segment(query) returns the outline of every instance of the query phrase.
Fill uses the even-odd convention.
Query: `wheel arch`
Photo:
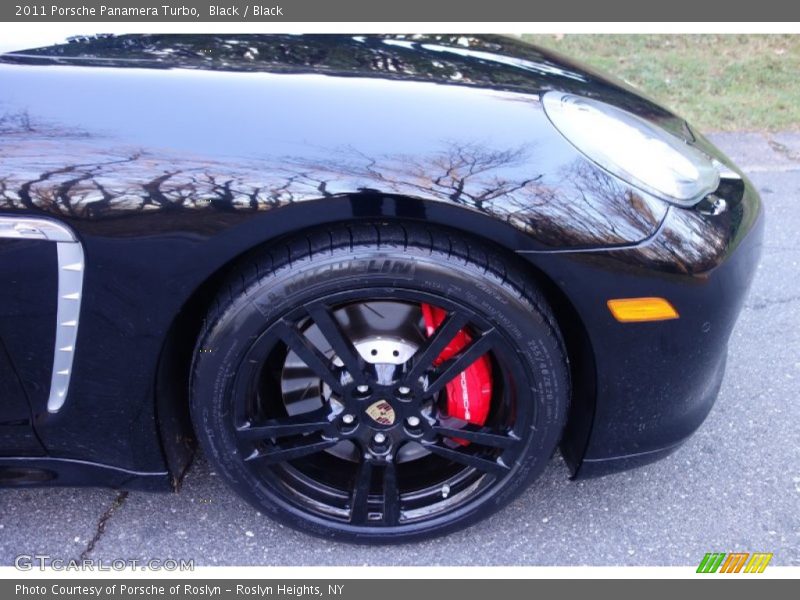
[[[155,409],[159,437],[174,487],[178,486],[183,474],[190,464],[196,444],[189,414],[189,384],[192,356],[206,314],[230,271],[264,248],[314,229],[329,228],[359,220],[413,221],[421,222],[471,238],[493,247],[516,262],[518,267],[536,283],[553,309],[565,342],[573,385],[569,413],[561,443],[561,451],[572,473],[577,473],[587,443],[594,413],[595,385],[595,370],[593,354],[583,322],[567,296],[545,272],[537,266],[536,254],[518,255],[519,250],[541,250],[535,240],[509,223],[452,203],[393,196],[380,196],[379,202],[371,194],[363,196],[345,196],[305,202],[300,206],[278,209],[263,218],[270,223],[261,236],[246,235],[245,245],[225,244],[229,251],[219,259],[222,265],[214,268],[183,302],[180,310],[173,318],[162,345],[155,382]]]

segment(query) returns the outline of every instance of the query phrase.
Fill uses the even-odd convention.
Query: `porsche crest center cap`
[[[394,424],[396,417],[394,409],[388,401],[384,400],[379,400],[366,408],[366,413],[376,422],[382,425],[389,426]]]

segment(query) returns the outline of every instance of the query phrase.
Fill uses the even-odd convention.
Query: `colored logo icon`
[[[762,573],[766,568],[773,557],[773,553],[706,553],[695,572],[700,573]]]

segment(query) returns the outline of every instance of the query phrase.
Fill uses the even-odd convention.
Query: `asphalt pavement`
[[[194,559],[197,565],[694,565],[708,552],[773,552],[773,565],[800,565],[800,272],[800,134],[733,133],[710,136],[744,168],[760,190],[767,209],[766,247],[755,281],[731,340],[727,374],[717,404],[700,430],[677,453],[651,466],[594,480],[571,482],[560,458],[555,457],[539,481],[505,510],[468,530],[423,543],[374,547],[331,543],[299,533],[271,521],[234,495],[201,457],[193,465],[179,494],[122,493],[104,489],[12,489],[0,491],[0,564],[10,565],[18,554],[45,554],[61,558]]]

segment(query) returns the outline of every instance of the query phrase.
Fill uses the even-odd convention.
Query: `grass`
[[[626,81],[682,116],[702,131],[758,130],[769,131],[800,129],[800,35],[616,35],[606,34],[540,35],[523,35],[524,40],[552,49],[600,69]]]

